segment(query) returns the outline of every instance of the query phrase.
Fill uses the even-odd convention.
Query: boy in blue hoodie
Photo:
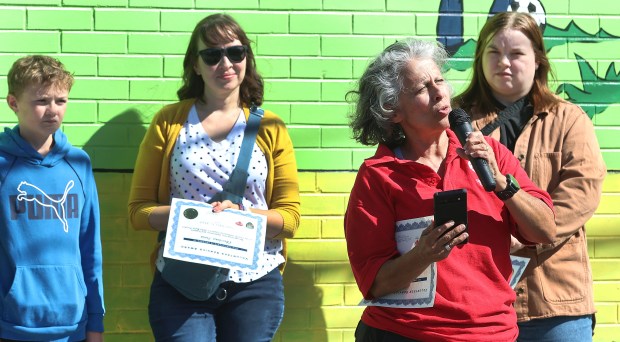
[[[5,128],[0,137],[0,340],[35,341],[102,341],[104,307],[103,300],[102,263],[98,196],[90,161],[86,153],[70,144],[60,128],[64,116],[73,78],[56,59],[46,56],[27,56],[16,61],[8,73],[8,105],[17,114],[18,124],[12,128]]]

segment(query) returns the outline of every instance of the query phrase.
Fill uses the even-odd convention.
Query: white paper
[[[172,198],[170,214],[166,235],[164,253],[165,257],[184,261],[204,264],[232,269],[255,270],[261,257],[265,242],[266,224],[266,216],[238,210],[228,209],[218,213],[213,213],[211,204],[202,202]]]
[[[521,277],[526,267],[530,260],[530,258],[516,256],[510,255],[513,271],[510,280],[510,286],[514,289]]]
[[[406,289],[372,300],[362,300],[359,305],[388,307],[399,308],[418,308],[433,307],[435,298],[437,278],[436,263],[432,263],[429,267],[422,272]],[[432,216],[405,220],[396,222],[395,237],[397,244],[397,249],[401,255],[412,249],[417,243],[423,230],[431,224]]]

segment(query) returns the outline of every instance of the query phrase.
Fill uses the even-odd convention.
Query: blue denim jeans
[[[561,316],[542,319],[537,319],[526,322],[518,323],[519,329],[519,336],[516,342],[585,342],[592,341],[593,323],[592,315],[584,316]]]
[[[194,301],[187,299],[161,278],[161,274],[156,270],[151,289],[149,307],[149,320],[156,341],[194,342],[231,341],[246,342],[271,341],[282,320],[284,309],[284,296],[281,274],[277,268],[261,278],[248,283],[241,283],[227,282],[223,283],[213,296],[207,301]]]

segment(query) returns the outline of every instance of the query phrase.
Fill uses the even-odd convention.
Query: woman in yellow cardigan
[[[129,217],[134,229],[166,231],[172,197],[207,202],[222,189],[237,161],[251,104],[260,105],[263,99],[263,82],[257,71],[249,39],[241,27],[229,15],[215,14],[202,19],[193,31],[184,61],[183,85],[177,92],[180,102],[165,106],[154,118],[141,144],[134,171],[129,202]],[[279,270],[285,262],[285,239],[293,237],[299,225],[299,195],[296,165],[292,143],[283,121],[272,112],[266,110],[257,135],[248,170],[249,175],[242,203],[233,203],[229,200],[211,202],[216,212],[229,208],[249,211],[267,216],[267,229],[262,261],[256,271],[249,271],[232,269],[213,296],[204,301],[194,301],[185,297],[161,277],[163,260],[160,246],[149,301],[149,318],[156,341],[271,341],[281,321],[284,308],[282,278]]]

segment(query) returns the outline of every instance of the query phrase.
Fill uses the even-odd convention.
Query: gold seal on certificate
[[[218,213],[214,213],[210,204],[196,201],[172,198],[171,208],[163,253],[165,257],[184,261],[204,264],[232,269],[239,269],[252,270],[256,269],[264,247],[266,228],[266,216],[244,211],[228,209]]]

